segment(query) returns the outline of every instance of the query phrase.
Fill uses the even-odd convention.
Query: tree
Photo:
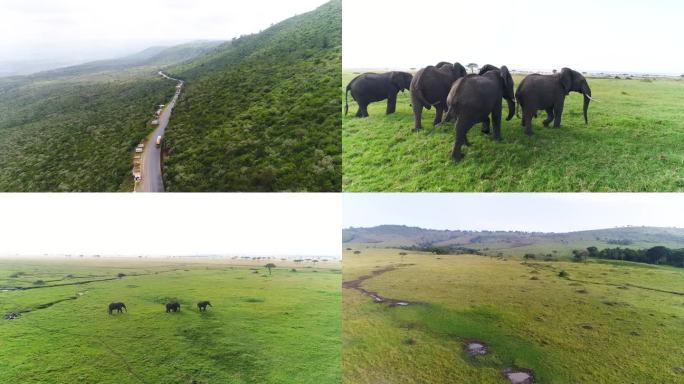
[[[272,268],[276,268],[276,265],[272,263],[269,263],[265,265],[265,268],[267,268],[269,272],[269,275],[271,275],[271,270]]]
[[[474,73],[474,70],[478,68],[479,67],[478,64],[474,63],[470,63],[466,66],[471,70],[471,73]]]
[[[649,263],[655,264],[659,264],[666,261],[669,253],[669,249],[663,246],[658,246],[650,248],[646,252],[646,256]]]
[[[586,249],[589,255],[589,257],[597,257],[599,253],[597,247],[591,246]]]
[[[573,250],[572,252],[574,261],[579,262],[585,262],[589,254],[586,250]]]

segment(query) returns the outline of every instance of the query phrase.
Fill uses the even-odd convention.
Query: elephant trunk
[[[585,122],[585,124],[588,124],[588,117],[587,112],[588,114],[588,109],[591,98],[591,90],[588,86],[583,87],[583,98],[584,96],[583,105],[583,114]]]
[[[506,121],[510,121],[513,117],[515,114],[516,108],[516,104],[514,100],[512,99],[506,99],[506,100],[508,104],[508,109],[509,111]]]

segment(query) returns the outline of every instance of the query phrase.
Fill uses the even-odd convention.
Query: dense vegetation
[[[597,247],[588,247],[585,252],[580,251],[575,253],[575,259],[581,259],[588,257],[592,257],[601,259],[620,260],[661,265],[668,265],[678,267],[684,267],[684,249],[673,249],[663,246],[657,246],[646,249],[638,249],[636,250],[628,248],[606,248],[599,251]]]
[[[531,138],[524,134],[517,117],[508,122],[502,121],[502,142],[494,142],[477,127],[471,129],[468,137],[472,145],[465,149],[466,159],[455,165],[449,156],[454,143],[454,124],[441,124],[433,129],[434,109],[423,114],[424,131],[414,132],[409,93],[399,94],[396,114],[385,116],[385,102],[372,103],[369,108],[370,118],[355,118],[356,104],[350,105],[350,114],[343,118],[343,160],[344,164],[343,187],[344,191],[522,191],[684,191],[684,154],[680,149],[684,144],[684,122],[682,111],[684,103],[684,82],[680,79],[590,79],[593,95],[602,102],[590,104],[589,124],[585,125],[581,117],[582,95],[572,94],[566,98],[561,129],[542,128],[543,114],[533,121],[534,134]],[[358,73],[344,72],[341,94],[347,84]],[[518,85],[522,76],[514,76],[514,80]]]
[[[0,79],[0,191],[105,191],[132,190],[132,149],[153,129],[148,124],[158,104],[167,102],[173,94],[175,82],[162,80],[156,73],[160,66],[173,64],[210,52],[217,43],[188,44],[167,48],[154,48],[120,59],[96,62],[39,73],[29,76]]]
[[[186,81],[187,86],[179,101],[167,131],[166,144],[169,154],[164,163],[164,175],[166,191],[333,191],[341,189],[341,141],[340,124],[341,98],[337,91],[341,75],[341,1],[335,0],[312,12],[286,20],[256,35],[244,36],[218,48],[218,52],[200,60],[171,69],[169,74]]]
[[[341,276],[340,271],[319,267],[290,272],[291,263],[277,262],[284,268],[272,268],[271,274],[258,262],[239,261],[252,267],[234,266],[222,261],[116,260],[104,258],[97,260],[0,260],[0,340],[0,383],[198,383],[257,384],[277,383],[332,384],[340,383]],[[127,312],[109,315],[106,310],[109,303],[119,301],[126,303]],[[166,314],[164,304],[176,300],[181,304],[181,312]],[[199,313],[196,303],[208,299],[213,306]],[[44,281],[42,286],[34,286],[32,281]],[[11,290],[15,286],[25,289]]]

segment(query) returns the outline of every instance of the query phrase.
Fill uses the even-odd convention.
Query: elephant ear
[[[401,89],[401,87],[399,75],[397,72],[391,72],[389,78],[391,84],[392,84],[399,89]]]
[[[500,74],[503,80],[503,83],[506,90],[507,88],[512,86],[512,77],[507,67],[505,65],[500,68]]]
[[[563,89],[566,95],[569,93],[572,87],[573,81],[573,74],[571,69],[567,68],[562,68],[561,72],[560,73],[560,80],[561,86]]]

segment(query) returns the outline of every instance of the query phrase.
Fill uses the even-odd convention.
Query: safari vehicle
[[[161,145],[162,141],[162,137],[161,135],[157,137],[156,142],[156,146],[158,149]]]

